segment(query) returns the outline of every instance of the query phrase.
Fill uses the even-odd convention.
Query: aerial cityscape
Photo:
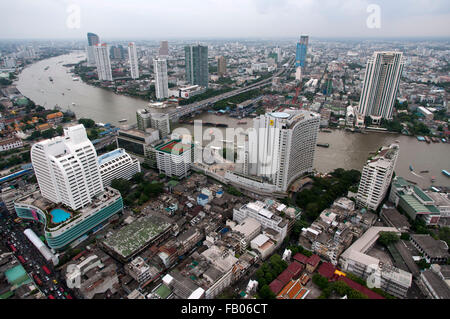
[[[450,4],[443,1],[417,1],[407,13],[391,18],[400,2],[323,1],[321,7],[308,1],[212,1],[203,8],[199,1],[173,1],[173,9],[137,0],[110,5],[98,20],[90,11],[99,9],[106,1],[43,1],[39,9],[28,0],[0,5],[12,14],[3,21],[0,36],[0,299],[63,299],[234,300],[236,304],[257,299],[261,308],[274,299],[300,299],[298,305],[310,299],[450,299],[450,105]],[[31,18],[21,27],[11,27],[21,8]],[[190,305],[181,313],[199,314],[203,310]],[[288,20],[304,12],[306,22]],[[235,19],[233,27],[218,27]]]

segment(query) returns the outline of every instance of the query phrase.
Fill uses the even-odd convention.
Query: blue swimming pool
[[[52,215],[52,222],[56,224],[60,223],[65,221],[71,217],[71,214],[68,212],[62,209],[58,209],[51,210],[50,214]]]

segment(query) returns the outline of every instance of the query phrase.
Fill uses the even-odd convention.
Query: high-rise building
[[[302,67],[302,69],[304,69],[306,65],[307,52],[309,40],[309,36],[303,35],[302,35],[299,42],[297,43],[296,56],[296,61],[295,66],[298,67]]]
[[[98,44],[93,47],[94,49],[94,54],[96,66],[97,67],[98,79],[101,81],[113,81],[111,65],[110,58],[107,45],[106,43],[101,43],[103,44]]]
[[[159,56],[169,56],[169,50],[168,41],[161,41],[160,46],[159,52]]]
[[[123,59],[125,55],[124,52],[123,46],[119,45],[120,46],[112,46],[110,49],[110,57],[111,59],[115,59],[119,60]]]
[[[144,131],[149,128],[151,128],[151,112],[147,109],[139,109],[141,110],[137,110],[136,114],[137,118],[137,126],[139,130]]]
[[[219,77],[223,77],[227,72],[226,60],[224,56],[220,56],[218,59],[218,73]]]
[[[87,51],[87,66],[91,67],[96,66],[96,62],[94,52],[94,47],[101,42],[100,41],[99,36],[93,33],[87,33],[88,44]]]
[[[399,85],[404,65],[403,53],[399,52],[375,52],[373,56],[368,60],[363,88],[359,105],[359,113],[365,116],[370,116],[374,124],[379,124],[382,119],[392,120],[393,116],[393,109],[398,92]]]
[[[151,128],[152,128],[159,131],[161,140],[162,139],[168,137],[171,131],[170,128],[170,119],[168,114],[164,113],[152,113],[151,116]]]
[[[186,79],[190,84],[195,85],[199,85],[204,87],[208,87],[209,78],[208,55],[208,47],[199,45],[185,46],[185,59],[186,75]]]
[[[137,52],[135,43],[134,42],[130,42],[128,46],[128,53],[130,68],[131,74],[131,78],[134,79],[138,79],[139,77],[139,69]]]
[[[58,137],[34,144],[31,150],[31,159],[40,190],[43,197],[55,203],[62,203],[74,210],[79,209],[90,204],[93,197],[104,191],[99,169],[97,163],[97,156],[95,148],[87,136],[86,131],[83,125],[77,125],[64,129],[64,137]]]
[[[363,169],[359,187],[356,199],[357,205],[361,207],[367,207],[368,209],[377,210],[377,209],[385,197],[387,193],[392,178],[399,153],[399,144],[393,144],[388,147],[383,147],[373,158],[369,159]]]
[[[155,90],[157,99],[164,99],[169,97],[168,86],[167,60],[158,58],[153,60],[155,77]]]
[[[277,61],[275,62],[279,63],[282,62],[282,51],[280,47],[277,47],[275,50],[275,52],[277,56]]]
[[[320,122],[320,115],[305,110],[297,111],[286,110],[285,112],[268,113],[259,117],[254,120],[254,127],[249,133],[248,147],[244,167],[244,174],[262,177],[266,183],[275,185],[278,191],[285,192],[293,181],[304,174],[309,173],[313,171],[313,164]]]

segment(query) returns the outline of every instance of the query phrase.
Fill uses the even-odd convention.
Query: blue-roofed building
[[[206,195],[202,193],[198,195],[197,200],[198,205],[204,206],[208,204],[209,202],[209,197]]]
[[[100,172],[104,187],[109,186],[114,179],[123,179],[130,180],[133,176],[141,171],[140,163],[138,159],[132,157],[126,153],[124,149],[117,149],[111,152],[110,152],[98,157],[98,164]]]

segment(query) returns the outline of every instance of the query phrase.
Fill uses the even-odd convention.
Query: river
[[[52,110],[56,104],[64,110],[69,109],[77,114],[78,118],[84,117],[93,119],[98,122],[118,124],[119,119],[127,119],[130,124],[136,123],[136,110],[143,108],[149,103],[137,98],[122,96],[106,90],[88,85],[81,81],[73,81],[72,76],[63,65],[76,63],[85,58],[85,52],[74,52],[74,53],[41,61],[27,67],[20,75],[16,85],[21,93],[38,104]],[[317,147],[315,159],[315,168],[321,172],[329,172],[337,168],[362,170],[364,164],[370,155],[381,147],[398,141],[400,145],[400,154],[397,164],[396,173],[408,180],[414,181],[423,188],[431,187],[431,176],[436,177],[435,186],[450,186],[450,178],[444,176],[441,171],[445,169],[450,171],[450,144],[428,144],[419,141],[415,138],[396,134],[378,133],[361,134],[348,132],[334,129],[333,133],[319,133],[318,143],[330,143],[330,148]],[[197,118],[206,122],[227,124],[231,127],[239,127],[246,128],[252,126],[252,119],[246,119],[247,125],[237,125],[238,120],[227,116],[220,116],[208,113],[204,113]],[[182,125],[193,132],[192,125]],[[410,172],[409,165],[414,167],[415,173]],[[154,111],[163,113],[168,109]],[[425,174],[419,173],[426,170],[430,172]],[[53,82],[49,81],[49,76],[53,78]],[[45,70],[48,65],[49,69]]]

